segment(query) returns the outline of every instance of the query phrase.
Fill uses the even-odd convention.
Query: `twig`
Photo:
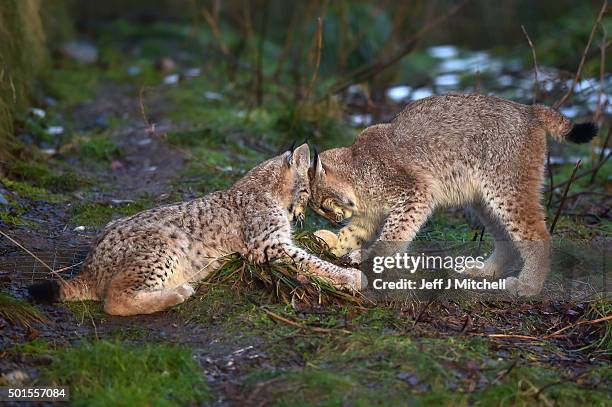
[[[607,135],[601,147],[600,158],[599,156],[598,164],[603,162],[603,161],[605,157],[605,150],[609,142],[612,131],[612,124],[610,124]],[[601,167],[601,165],[597,165],[592,173],[592,175],[588,185],[592,185],[593,184],[596,177],[597,173]]]
[[[594,167],[588,170],[586,170],[577,175],[576,174],[575,180],[579,179],[585,176],[597,171],[607,162],[610,157],[612,157],[612,151],[606,155],[603,160]],[[569,182],[566,180],[554,186],[554,189],[559,188],[566,185]]]
[[[604,98],[605,92],[605,63],[607,43],[607,31],[604,24],[599,24],[603,32],[600,47],[600,89],[598,97],[598,102],[596,110],[594,114],[594,122],[598,122],[600,118],[602,110],[602,106]]]
[[[144,101],[144,96],[145,86],[142,86],[139,92],[139,101],[141,113],[146,129],[147,134],[156,138],[160,138],[155,129],[155,124],[150,122],[145,110]]]
[[[570,187],[575,178],[577,171],[581,164],[581,160],[578,160],[575,166],[569,179],[563,194],[560,205],[557,209],[556,213],[550,228],[550,234],[552,234],[565,203]]]
[[[272,319],[300,329],[307,330],[318,333],[341,333],[350,334],[351,332],[347,330],[342,329],[338,329],[315,327],[307,326],[307,325],[296,322],[281,316],[263,307],[261,309]]]
[[[308,88],[306,94],[305,99],[308,100],[314,88],[315,83],[318,76],[320,66],[322,47],[323,40],[322,39],[322,19],[320,15],[317,19],[317,28],[315,38],[316,38],[315,49],[316,54],[315,65],[314,71]]]
[[[521,28],[526,38],[532,53],[533,60],[534,64],[534,76],[533,97],[532,104],[536,104],[537,99],[538,87],[538,74],[537,59],[535,49],[533,44],[523,24]]]
[[[202,13],[208,24],[213,34],[219,45],[219,48],[223,54],[228,55],[230,54],[228,49],[226,45],[218,25],[215,19],[211,13],[205,8],[203,8]]]
[[[592,28],[588,39],[587,44],[584,50],[577,70],[571,85],[566,94],[557,102],[552,106],[556,109],[559,109],[569,98],[572,94],[579,79],[584,65],[586,60],[587,54],[591,45],[595,32],[603,17],[607,8],[607,0],[605,0],[602,5],[597,17],[596,21]]]
[[[258,45],[258,49],[256,71],[256,82],[255,86],[256,100],[257,106],[261,106],[263,102],[263,58],[264,46],[266,38],[268,21],[269,8],[269,4],[268,0],[265,0],[263,8],[263,12],[261,24],[259,41]]]
[[[2,231],[0,229],[0,234],[1,234],[17,246],[23,250],[44,266],[46,268],[53,274],[54,274],[58,277],[63,280],[63,276],[59,275],[57,271],[52,268],[45,262],[28,249],[21,244],[17,241]]]
[[[547,339],[558,336],[561,333],[569,329],[576,327],[580,325],[588,324],[591,325],[596,324],[607,321],[612,320],[612,315],[609,315],[604,317],[593,320],[584,320],[567,326],[558,330],[551,334],[545,336],[544,339]]]

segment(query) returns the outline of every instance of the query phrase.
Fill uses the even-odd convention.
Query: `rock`
[[[66,43],[61,46],[60,50],[63,55],[70,58],[82,63],[88,64],[92,64],[98,61],[98,50],[96,46],[88,42],[84,41],[72,41]]]
[[[9,203],[9,202],[5,196],[1,193],[0,194],[0,204],[3,205],[8,205]]]
[[[41,119],[44,119],[46,115],[46,113],[43,109],[37,108],[31,108],[30,111],[33,115]]]
[[[163,80],[164,84],[168,85],[175,84],[179,82],[179,75],[177,74],[173,74],[171,75],[165,76]]]
[[[119,171],[125,168],[121,161],[117,160],[113,160],[111,163],[111,169],[114,171]]]
[[[78,232],[84,232],[86,228],[84,227],[86,226],[78,226],[74,228],[73,231]]]
[[[47,132],[51,135],[60,135],[64,133],[64,128],[61,126],[51,126],[47,128]]]
[[[19,385],[23,383],[28,380],[29,377],[27,373],[21,370],[17,369],[2,375],[1,378],[10,385]]]
[[[158,71],[163,74],[166,75],[173,73],[176,69],[176,63],[170,58],[165,57],[167,58],[163,58],[157,62],[155,66]]]

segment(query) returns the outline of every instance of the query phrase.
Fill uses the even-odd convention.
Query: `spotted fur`
[[[58,298],[64,301],[87,299],[104,301],[104,309],[108,314],[123,315],[146,314],[163,310],[183,302],[194,292],[192,284],[202,279],[222,264],[224,256],[237,252],[255,263],[286,257],[304,265],[309,271],[330,280],[339,287],[359,289],[361,273],[354,269],[344,269],[324,261],[295,246],[291,238],[291,219],[302,220],[309,196],[308,170],[310,163],[309,147],[305,144],[294,150],[269,160],[255,167],[233,186],[226,190],[212,193],[200,199],[151,209],[110,223],[95,243],[85,262],[83,273],[71,281],[59,281]],[[30,290],[33,295],[43,298],[48,297],[48,282],[45,289],[38,286]]]
[[[470,270],[473,275],[498,276],[515,259],[523,259],[523,266],[518,278],[508,277],[507,286],[513,293],[529,296],[540,292],[549,270],[550,237],[546,227],[544,210],[540,202],[547,148],[546,132],[559,141],[588,142],[596,135],[597,129],[593,124],[575,124],[558,112],[545,106],[530,106],[495,97],[476,94],[454,94],[427,98],[409,105],[391,123],[372,126],[364,130],[352,146],[324,151],[314,162],[311,172],[311,208],[334,222],[341,222],[350,217],[350,224],[339,231],[337,242],[330,238],[335,255],[343,255],[368,245],[370,251],[376,246],[403,251],[436,207],[471,204],[486,227],[496,241],[495,249],[482,270]]]

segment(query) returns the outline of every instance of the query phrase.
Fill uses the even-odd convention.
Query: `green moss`
[[[38,187],[48,189],[54,192],[66,192],[73,191],[87,184],[85,180],[70,170],[59,173],[53,170],[46,165],[42,163],[31,161],[32,162],[16,161],[9,166],[9,174],[17,180],[30,182]]]
[[[162,345],[128,345],[113,341],[98,341],[91,343],[85,343],[75,347],[67,347],[50,353],[53,359],[52,364],[44,369],[43,374],[46,379],[57,385],[69,386],[71,390],[71,400],[74,405],[92,406],[115,405],[145,405],[168,406],[198,404],[210,399],[210,391],[198,364],[193,358],[191,350],[183,347]]]
[[[72,301],[63,303],[63,305],[73,313],[78,322],[87,322],[92,319],[97,320],[105,320],[106,315],[103,310],[102,303],[95,301],[86,301]]]
[[[109,161],[121,155],[121,150],[110,137],[108,134],[98,134],[83,140],[79,146],[79,151],[82,158],[90,160],[105,161]]]
[[[147,199],[143,199],[138,201],[117,206],[97,203],[76,204],[73,209],[73,215],[71,222],[78,225],[97,226],[101,226],[111,221],[115,217],[120,217],[129,216],[153,207],[153,202]]]
[[[99,86],[100,73],[95,68],[89,67],[82,67],[75,64],[73,66],[69,66],[59,69],[52,69],[44,72],[41,79],[43,86],[50,95],[57,99],[61,106],[65,107],[69,107],[85,101],[93,99]]]
[[[346,337],[336,337],[332,340],[324,341],[306,359],[306,367],[288,369],[278,376],[267,396],[275,399],[278,406],[351,405],[359,406],[380,405],[405,405],[408,396],[414,405],[573,405],[578,404],[605,405],[605,376],[611,369],[607,366],[598,367],[589,372],[590,387],[576,384],[571,378],[576,372],[566,372],[561,368],[543,365],[535,362],[505,361],[496,356],[486,340],[477,338],[413,339],[402,335],[382,333],[378,330],[365,329]],[[255,371],[246,382],[249,387],[271,377]]]
[[[6,189],[15,193],[22,197],[31,199],[36,200],[43,200],[56,203],[65,200],[61,195],[54,194],[49,192],[45,189],[29,184],[29,183],[12,180],[5,178],[0,178],[0,182],[4,185]]]

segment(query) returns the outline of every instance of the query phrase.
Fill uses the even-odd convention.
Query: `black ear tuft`
[[[575,143],[586,143],[590,141],[597,135],[598,129],[594,123],[590,122],[575,124],[565,138],[569,141]]]
[[[46,281],[40,282],[29,286],[27,289],[31,298],[37,302],[48,303],[55,302],[59,300],[60,292],[60,287],[58,282],[53,280],[48,280]]]
[[[294,152],[296,144],[295,140],[294,140],[291,145],[287,151],[291,152],[292,153]]]
[[[313,146],[314,155],[313,162],[313,168],[317,168],[319,160],[319,154],[317,148]]]

